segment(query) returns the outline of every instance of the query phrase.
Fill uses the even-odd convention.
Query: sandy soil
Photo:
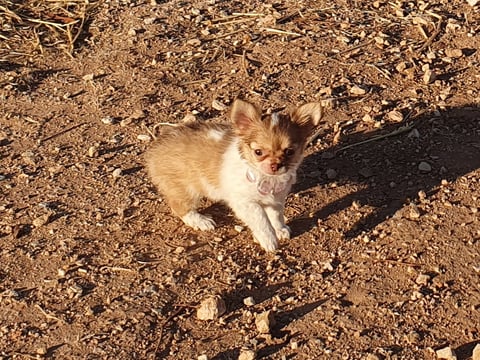
[[[0,359],[235,359],[255,354],[256,359],[437,359],[436,351],[449,346],[460,359],[469,359],[480,340],[480,74],[480,12],[465,1],[412,2],[356,1],[126,1],[103,1],[89,19],[71,57],[54,48],[45,48],[43,55],[0,61]],[[187,228],[173,216],[146,176],[142,157],[158,124],[195,117],[199,121],[219,121],[228,117],[228,106],[239,96],[272,110],[311,101],[321,101],[327,111],[299,173],[299,180],[287,202],[286,216],[295,236],[274,255],[264,253],[227,208],[206,202],[204,211],[213,214],[220,226],[215,231],[202,233]],[[226,304],[226,312],[215,320],[201,321],[195,311],[203,299],[217,294]],[[261,333],[254,319],[269,310],[275,320],[267,332]]]

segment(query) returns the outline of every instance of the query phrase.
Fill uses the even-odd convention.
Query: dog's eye
[[[261,155],[262,157],[263,153],[261,149],[258,149],[254,150],[255,155],[260,157]]]
[[[284,152],[285,156],[292,156],[294,154],[294,150],[292,148],[288,148],[284,150]]]

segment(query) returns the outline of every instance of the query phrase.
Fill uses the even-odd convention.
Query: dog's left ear
[[[323,116],[323,108],[320,103],[307,103],[295,109],[291,113],[291,117],[292,121],[301,127],[305,129],[308,134],[318,125],[320,121]]]

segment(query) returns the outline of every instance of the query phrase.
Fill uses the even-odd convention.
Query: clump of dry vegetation
[[[27,59],[38,54],[42,54],[49,48],[58,49],[71,54],[77,42],[86,29],[91,14],[98,5],[98,1],[80,0],[32,0],[20,1],[0,0],[0,62],[7,62],[20,59]]]

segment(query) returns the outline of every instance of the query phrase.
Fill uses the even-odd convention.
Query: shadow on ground
[[[315,186],[334,181],[339,185],[355,183],[359,185],[360,190],[315,209],[309,209],[313,216],[302,214],[289,222],[296,234],[306,232],[331,215],[348,207],[355,201],[374,208],[374,211],[353,225],[345,235],[351,237],[372,229],[379,224],[395,214],[403,205],[415,200],[421,190],[427,197],[435,193],[443,180],[452,181],[480,168],[480,108],[474,105],[449,109],[441,112],[426,112],[410,119],[408,124],[414,126],[401,134],[343,149],[348,146],[382,135],[390,134],[406,124],[397,124],[384,127],[376,131],[365,133],[353,133],[344,135],[339,144],[323,152],[315,153],[307,157],[302,165],[303,175],[293,191],[299,193],[311,191]],[[326,176],[316,177],[311,176],[312,171],[323,175],[328,168],[334,169],[338,175],[334,180],[325,180]],[[420,170],[418,165],[423,162],[432,168],[429,172]]]

